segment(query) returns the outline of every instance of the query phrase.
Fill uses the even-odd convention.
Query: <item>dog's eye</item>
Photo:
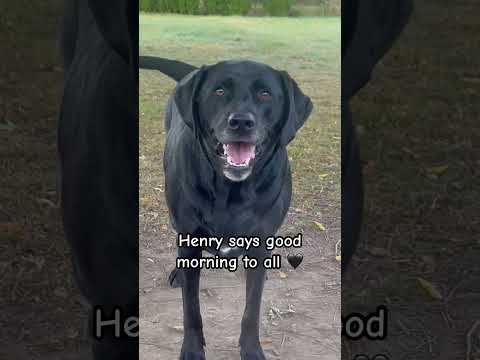
[[[224,89],[223,88],[219,88],[215,90],[215,95],[219,96],[223,96],[225,93]]]
[[[258,95],[259,97],[262,101],[266,101],[271,99],[271,95],[269,91],[265,90],[261,90]]]

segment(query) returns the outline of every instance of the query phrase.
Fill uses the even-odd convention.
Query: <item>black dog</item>
[[[125,317],[138,316],[138,3],[125,0],[105,3],[96,1],[66,1],[65,14],[61,42],[64,56],[65,80],[63,99],[59,119],[58,142],[61,170],[61,192],[62,212],[66,237],[70,245],[78,285],[92,307],[99,306],[104,310],[102,320],[109,318],[114,307],[119,306]],[[138,338],[132,337],[116,339],[111,325],[109,329],[104,329],[102,339],[94,342],[93,350],[95,359],[138,359]]]
[[[169,100],[166,112],[166,124],[167,136],[164,157],[167,202],[172,225],[178,233],[199,236],[257,236],[263,239],[276,233],[283,221],[289,207],[291,198],[291,172],[286,147],[312,111],[313,105],[287,73],[275,70],[266,65],[251,61],[226,61],[196,69],[189,65],[162,59],[140,57],[140,67],[155,68],[180,81]],[[203,334],[199,303],[199,270],[184,269],[171,273],[170,281],[182,284],[184,323],[184,338],[180,359],[205,359]],[[265,359],[259,340],[259,321],[261,300],[265,277],[265,268],[261,265],[254,269],[248,269],[246,283],[246,305],[241,326],[240,346],[242,359]],[[202,249],[217,255],[228,257],[247,254],[258,259],[260,264],[269,254],[265,247],[251,248],[246,252],[240,248],[231,248],[224,246],[219,251],[209,248]],[[178,247],[178,255],[183,258],[201,258],[201,251],[197,248]]]

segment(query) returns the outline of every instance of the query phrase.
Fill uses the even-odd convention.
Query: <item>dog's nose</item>
[[[237,130],[250,131],[254,129],[256,125],[256,122],[254,117],[253,114],[249,113],[233,113],[229,115],[228,120],[228,127],[232,130]]]

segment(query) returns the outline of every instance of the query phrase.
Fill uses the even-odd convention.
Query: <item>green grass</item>
[[[315,107],[314,112],[296,138],[288,147],[294,173],[294,205],[316,214],[326,200],[339,207],[340,181],[340,23],[339,17],[299,18],[190,16],[141,14],[140,19],[140,55],[155,55],[187,62],[195,65],[212,64],[222,60],[237,58],[250,59],[266,63],[280,70],[287,70],[307,95],[311,97]],[[175,83],[157,72],[140,70],[140,147],[141,195],[146,205],[152,196],[163,202],[161,194],[157,194],[150,189],[163,185],[161,167],[164,139],[163,127],[164,107]]]
[[[293,70],[297,67],[301,69],[308,67],[324,67],[339,74],[340,58],[340,19],[335,17],[317,18],[313,17],[303,18],[278,18],[266,17],[258,18],[246,17],[198,16],[194,17],[174,15],[164,15],[142,14],[140,18],[140,41],[141,53],[150,53],[157,51],[167,52],[180,59],[192,59],[192,63],[200,64],[204,62],[210,62],[225,58],[252,58],[276,66],[290,65]],[[301,61],[291,62],[292,57]],[[201,51],[208,49],[208,53]]]

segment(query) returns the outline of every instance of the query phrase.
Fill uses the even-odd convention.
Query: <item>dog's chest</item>
[[[255,195],[253,192],[238,192],[237,189],[231,190],[222,190],[215,192],[214,196],[207,202],[209,208],[204,211],[200,211],[201,219],[205,226],[216,235],[223,236],[231,236],[248,235],[259,231],[258,227],[261,223],[256,206]]]

